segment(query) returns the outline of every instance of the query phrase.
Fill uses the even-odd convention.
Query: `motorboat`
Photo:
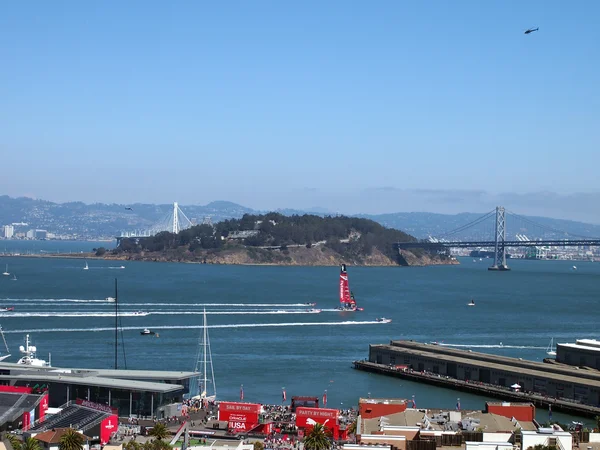
[[[105,300],[106,301],[110,303],[115,303],[116,299],[113,297],[106,297]]]
[[[14,307],[10,306],[6,307],[0,307],[0,312],[7,312],[14,311]]]
[[[379,318],[377,318],[376,321],[380,323],[391,323],[392,321],[393,320],[383,317]]]
[[[577,268],[574,264],[572,267],[573,270],[577,270]]]
[[[305,310],[309,313],[321,313],[322,311],[321,309],[317,309],[314,308],[310,309]]]
[[[475,304],[475,303],[473,299],[471,299],[471,301],[466,305],[469,306],[473,306],[474,308]]]
[[[148,312],[138,311],[136,311],[132,313],[132,315],[137,316],[147,316],[148,314]]]
[[[121,269],[125,269],[125,266],[121,265],[120,268]]]
[[[309,306],[313,307],[317,305],[316,304],[315,302],[310,303],[312,302],[309,302],[304,304],[305,306]]]
[[[144,330],[139,333],[142,335],[155,335],[155,332],[150,330],[147,328],[144,329]]]
[[[39,367],[49,367],[51,366],[50,362],[46,362],[45,360],[38,359],[36,356],[37,347],[30,345],[29,334],[27,334],[25,340],[25,346],[21,345],[19,349],[24,356],[18,360],[17,364]]]

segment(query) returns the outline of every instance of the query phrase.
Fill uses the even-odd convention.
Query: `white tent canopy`
[[[511,388],[515,389],[519,389],[522,387],[518,384],[516,383],[512,385],[511,384]]]

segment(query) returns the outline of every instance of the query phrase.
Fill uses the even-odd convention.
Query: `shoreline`
[[[274,263],[241,263],[189,261],[166,260],[150,259],[152,258],[142,259],[132,259],[125,257],[102,257],[96,256],[92,253],[75,253],[73,254],[24,254],[12,255],[0,254],[0,257],[52,259],[74,259],[131,262],[168,263],[209,265],[228,266],[265,266],[288,267],[332,267],[340,265],[336,261],[329,264],[296,264]],[[449,266],[461,264],[456,262],[426,264],[420,265],[382,264],[352,264],[351,267],[397,267],[401,268],[412,267]]]

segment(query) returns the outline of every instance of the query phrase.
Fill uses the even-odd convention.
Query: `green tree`
[[[141,450],[141,446],[138,442],[134,441],[128,441],[124,446],[125,450]]]
[[[59,450],[82,450],[84,443],[84,438],[82,434],[71,428],[68,428],[65,433],[61,436],[59,444]]]
[[[253,443],[254,450],[264,450],[264,444],[262,442],[258,441],[257,441]]]
[[[166,442],[162,440],[155,440],[153,443],[152,450],[172,450],[171,446]]]
[[[156,423],[151,430],[150,429],[149,435],[154,437],[159,440],[165,439],[169,434],[169,432],[166,426],[162,423]]]
[[[25,439],[20,448],[20,450],[42,450],[40,443],[37,439],[30,437],[29,437]]]
[[[355,421],[351,423],[348,427],[348,433],[351,434],[355,435],[356,434],[357,426],[357,422],[355,419]]]
[[[303,438],[304,448],[307,450],[325,450],[331,448],[331,443],[329,439],[326,427],[324,425],[317,423],[313,427],[309,433]]]
[[[95,256],[99,256],[97,257],[103,256],[106,252],[106,248],[102,247],[101,247],[95,250]]]
[[[7,434],[6,437],[10,443],[14,450],[21,450],[22,448],[23,443],[16,435],[12,434]]]

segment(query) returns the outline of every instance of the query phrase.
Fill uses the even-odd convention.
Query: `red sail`
[[[340,281],[340,302],[342,305],[355,304],[354,300],[351,296],[349,288],[348,277],[345,264],[341,264]]]

